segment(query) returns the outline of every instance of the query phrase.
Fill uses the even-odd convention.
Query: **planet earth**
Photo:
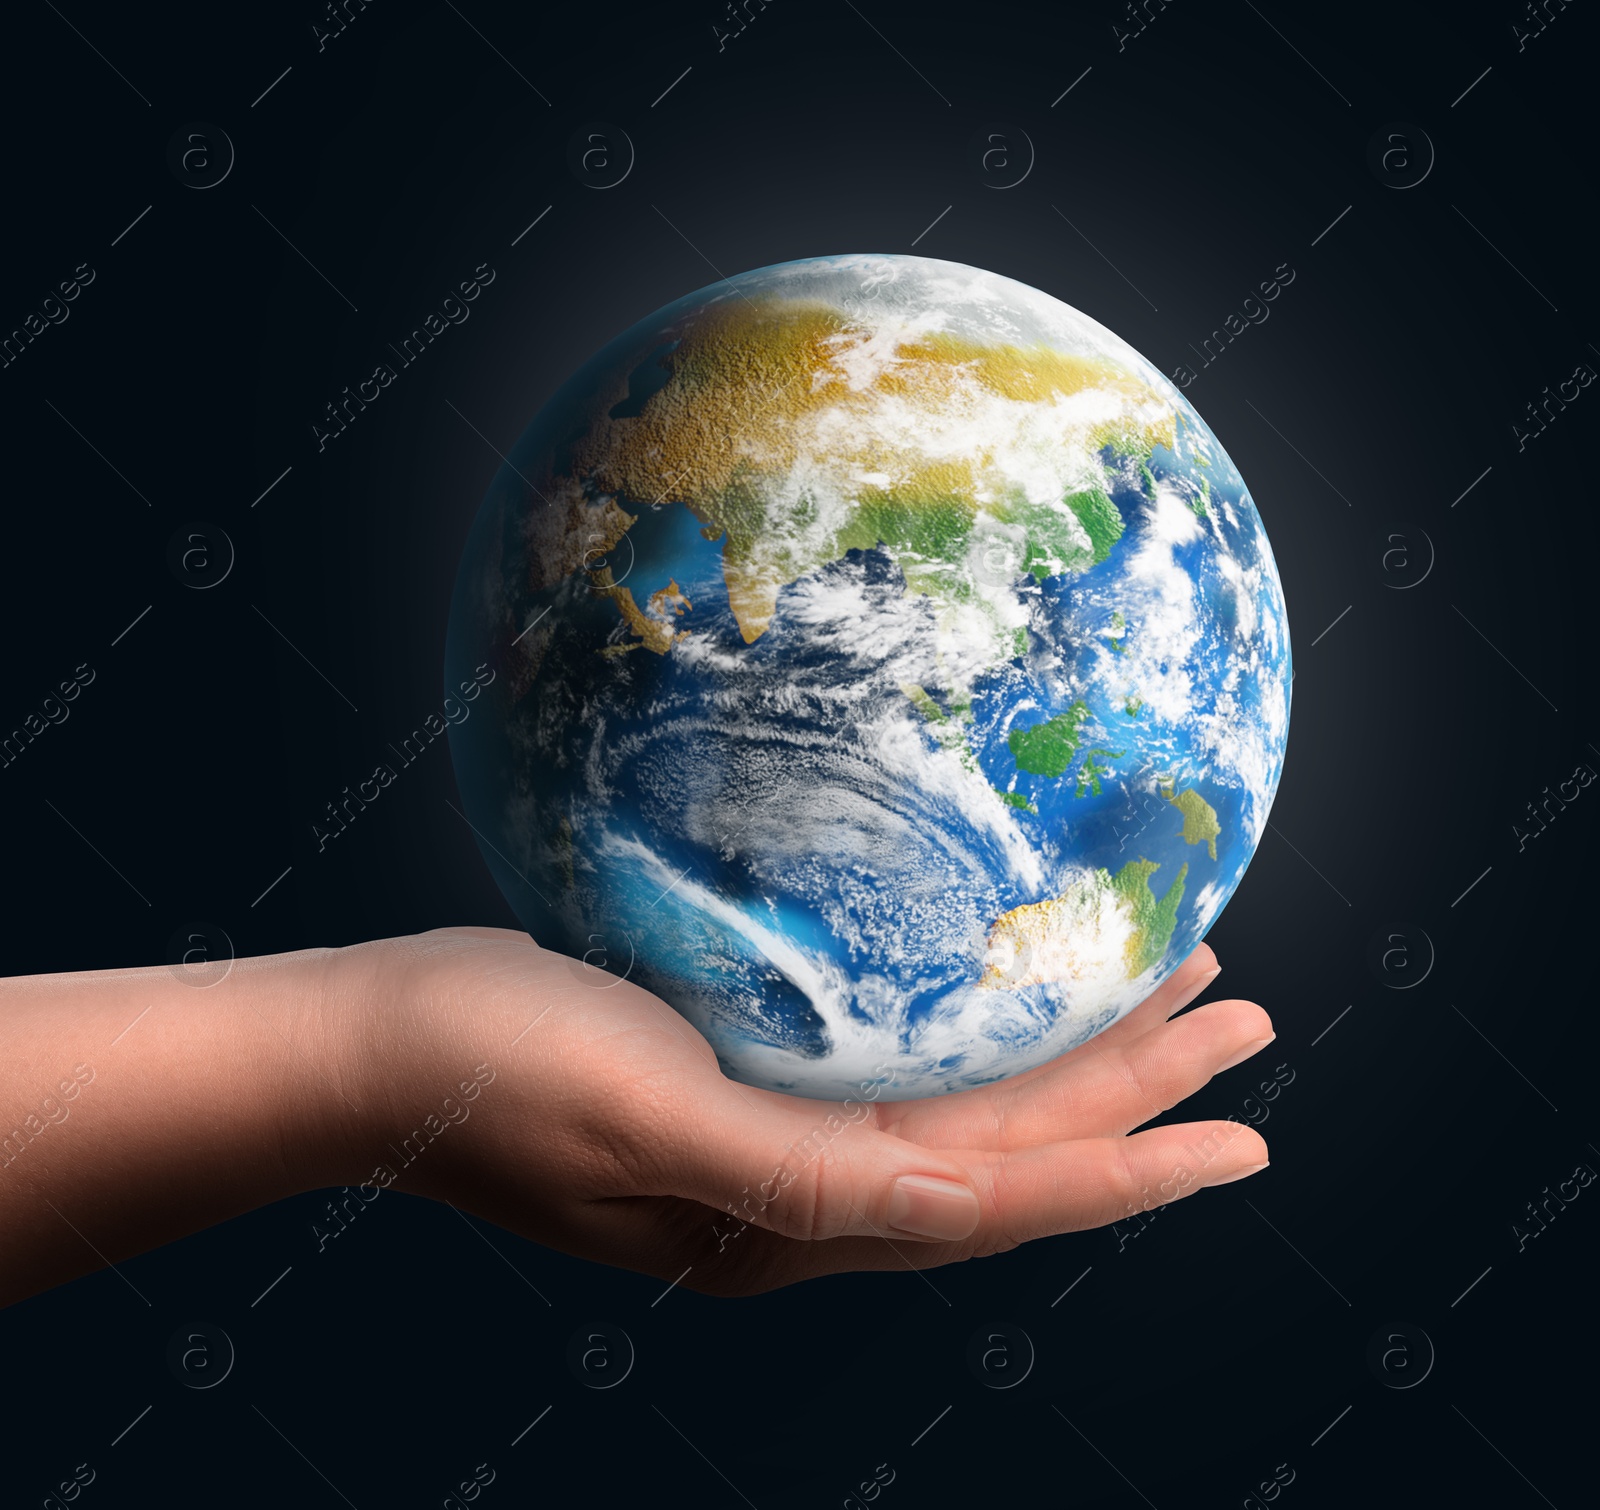
[[[539,945],[565,954],[597,998],[625,977],[651,990],[699,1029],[733,1079],[806,1097],[905,1099],[975,1086],[1021,1072],[1084,1042],[1139,1003],[1195,948],[1238,885],[1263,832],[1282,768],[1289,724],[1291,652],[1280,579],[1261,520],[1239,472],[1187,399],[1135,350],[1085,314],[1020,282],[947,260],[878,254],[813,257],[728,277],[673,302],[616,337],[548,400],[494,476],[466,542],[450,614],[446,681],[483,687],[450,736],[467,817],[510,906]]]

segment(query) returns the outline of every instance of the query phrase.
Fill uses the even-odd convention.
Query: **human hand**
[[[993,1085],[919,1101],[827,1103],[742,1086],[722,1075],[710,1045],[676,1011],[628,980],[595,990],[593,973],[509,930],[457,927],[338,950],[328,964],[332,992],[355,1032],[348,1054],[364,1111],[349,1147],[370,1146],[373,1170],[355,1178],[441,1199],[557,1249],[722,1295],[753,1294],[821,1274],[868,1269],[927,1268],[1005,1251],[1037,1237],[1096,1227],[1264,1168],[1269,1158],[1261,1135],[1236,1121],[1214,1121],[1135,1130],[1273,1040],[1267,1013],[1247,1001],[1218,1001],[1170,1021],[1218,974],[1214,953],[1202,944],[1152,996],[1112,1027],[1055,1061]]]

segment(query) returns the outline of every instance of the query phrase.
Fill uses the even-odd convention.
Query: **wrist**
[[[258,1006],[267,1035],[278,1051],[279,1092],[274,1099],[277,1133],[291,1194],[358,1182],[372,1141],[372,1129],[382,1124],[383,1077],[375,1072],[369,1050],[376,1001],[352,966],[355,949],[316,949],[247,962],[271,965],[257,1002],[253,991],[245,1003]],[[253,1027],[246,1013],[245,1032]]]
[[[453,1131],[472,1116],[484,1086],[496,1077],[494,1069],[462,1042],[452,968],[462,943],[431,934],[378,940],[332,952],[323,989],[324,1013],[359,1110],[324,1136],[320,1153],[310,1155],[337,1174],[319,1183],[399,1190],[444,1199],[470,1139]]]

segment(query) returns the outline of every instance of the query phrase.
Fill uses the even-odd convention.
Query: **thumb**
[[[708,1115],[702,1103],[679,1130],[675,1193],[790,1238],[806,1242],[847,1236],[954,1241],[972,1235],[983,1214],[971,1175],[957,1160],[877,1130],[873,1105],[859,1100],[804,1102],[766,1092],[741,1089]]]

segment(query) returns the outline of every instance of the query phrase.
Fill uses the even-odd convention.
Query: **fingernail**
[[[891,1192],[888,1213],[890,1226],[904,1232],[937,1239],[952,1240],[966,1237],[976,1229],[980,1218],[979,1200],[970,1188],[957,1182],[929,1176],[905,1176],[896,1180]]]
[[[1269,1167],[1268,1161],[1243,1168],[1221,1178],[1209,1182],[1210,1186],[1219,1186],[1240,1180],[1257,1173]]]
[[[1276,1039],[1275,1033],[1268,1036],[1252,1041],[1239,1050],[1235,1055],[1220,1066],[1217,1071],[1219,1074],[1239,1064],[1260,1051]]]

